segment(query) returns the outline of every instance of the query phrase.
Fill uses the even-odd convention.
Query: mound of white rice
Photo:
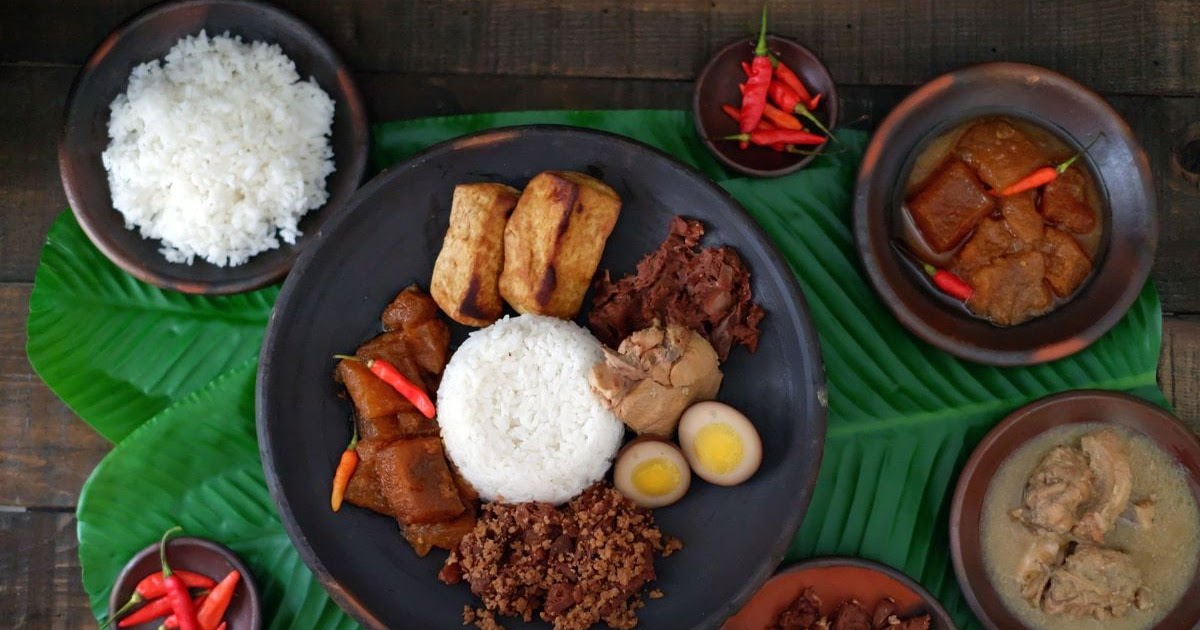
[[[128,229],[137,228],[144,238],[162,239],[161,253],[170,261],[191,263],[196,256],[220,266],[237,266],[259,252],[279,247],[280,239],[291,244],[301,234],[296,224],[307,211],[322,206],[328,198],[324,179],[334,170],[330,137],[335,102],[312,80],[301,82],[293,63],[277,45],[260,42],[246,43],[227,35],[210,38],[204,32],[180,40],[163,59],[139,65],[132,72],[127,91],[113,100],[108,128],[110,143],[102,155],[115,208],[123,214]]]
[[[506,502],[542,501],[560,503],[569,500],[605,474],[621,442],[624,426],[590,390],[586,374],[602,357],[601,344],[585,330],[570,322],[534,314],[504,319],[473,333],[451,357],[438,391],[438,418],[446,451],[461,473],[485,499]]]

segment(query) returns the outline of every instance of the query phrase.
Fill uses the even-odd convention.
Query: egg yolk
[[[734,470],[741,462],[744,456],[743,442],[740,435],[729,424],[713,423],[704,426],[697,431],[693,445],[695,453],[702,467],[717,474],[726,474]]]
[[[679,486],[681,476],[678,467],[660,457],[646,460],[638,464],[632,472],[631,479],[634,487],[640,492],[648,496],[662,496],[669,493]]]

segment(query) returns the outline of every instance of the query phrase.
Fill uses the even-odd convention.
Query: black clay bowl
[[[224,618],[231,630],[256,630],[262,626],[262,613],[259,597],[251,574],[237,556],[226,547],[205,539],[190,537],[170,538],[167,547],[167,558],[172,570],[181,569],[205,575],[218,582],[234,569],[241,574]],[[131,559],[120,573],[110,596],[109,609],[110,616],[130,599],[137,584],[148,575],[160,571],[159,544],[154,543],[141,551]],[[153,630],[163,623],[163,618],[133,626],[132,630]]]
[[[822,603],[822,614],[831,615],[842,602],[852,599],[856,600],[870,611],[886,597],[896,601],[896,612],[901,618],[929,614],[931,622],[930,630],[953,630],[957,627],[938,601],[920,585],[896,569],[885,565],[854,557],[828,557],[809,559],[787,567],[766,583],[741,610],[724,625],[722,630],[766,630],[773,628],[780,612],[804,592],[805,588],[813,588]]]
[[[981,535],[984,502],[990,481],[1010,454],[1042,433],[1060,426],[1083,423],[1102,423],[1126,428],[1144,435],[1173,457],[1186,472],[1193,497],[1200,503],[1200,442],[1190,430],[1162,408],[1125,394],[1101,391],[1073,391],[1043,398],[1013,412],[988,433],[970,456],[959,478],[953,497],[949,522],[951,553],[958,582],[975,614],[989,628],[1006,630],[1025,627],[1006,607],[991,580],[984,562]],[[1178,605],[1169,611],[1155,627],[1165,630],[1180,628],[1195,628],[1200,620],[1200,569]]]
[[[556,168],[587,172],[610,184],[622,198],[621,213],[599,265],[617,277],[633,272],[638,261],[661,243],[673,215],[682,214],[702,220],[708,228],[702,244],[734,246],[751,270],[754,296],[767,312],[756,354],[737,347],[724,364],[720,399],[742,410],[755,424],[763,439],[763,466],[747,483],[727,489],[695,480],[683,500],[654,514],[663,531],[682,539],[685,549],[657,563],[664,598],[646,601],[640,628],[716,628],[768,578],[782,558],[810,501],[820,460],[824,433],[823,377],[817,340],[794,276],[759,228],[736,202],[703,176],[651,148],[623,137],[570,127],[534,126],[507,128],[466,136],[438,145],[382,173],[361,189],[316,248],[305,252],[285,282],[264,340],[257,387],[257,428],[266,477],[284,524],[303,558],[341,606],[370,628],[458,628],[464,605],[476,602],[465,585],[446,586],[436,579],[445,551],[418,558],[400,535],[394,520],[351,506],[332,514],[327,503],[329,478],[349,437],[350,403],[337,395],[331,354],[350,350],[379,332],[379,313],[400,290],[414,282],[426,289],[448,224],[453,188],[463,182],[496,181],[520,187],[539,172]],[[451,348],[464,339],[467,329],[455,326]],[[508,628],[547,627],[506,621]]]
[[[368,128],[364,104],[347,68],[332,48],[313,29],[295,17],[271,5],[247,0],[187,0],[154,6],[123,24],[99,45],[78,74],[70,94],[58,150],[61,179],[75,216],[93,243],[114,263],[144,282],[188,293],[221,294],[251,290],[283,278],[304,246],[345,203],[360,184],[367,158]],[[329,198],[325,205],[309,212],[299,224],[303,234],[294,245],[283,244],[277,249],[264,251],[238,267],[219,267],[198,259],[191,265],[168,262],[159,252],[161,241],[143,239],[136,230],[126,229],[123,216],[115,209],[101,155],[109,143],[107,128],[112,100],[127,89],[130,72],[139,64],[163,57],[179,39],[205,29],[210,37],[228,32],[245,40],[277,43],[294,62],[302,81],[312,77],[336,103],[331,140],[336,170],[325,179]]]
[[[974,362],[1003,366],[1030,365],[1054,360],[1081,351],[1117,323],[1138,296],[1153,262],[1157,236],[1154,188],[1148,159],[1129,127],[1101,97],[1060,74],[1034,66],[1011,63],[989,63],[952,72],[927,83],[901,102],[885,119],[868,146],[858,175],[853,208],[855,239],[868,278],[881,299],[905,327],[925,341],[949,353]],[[1068,301],[1050,313],[1011,328],[1001,328],[970,314],[963,306],[936,292],[919,268],[894,249],[892,243],[897,234],[904,185],[917,153],[931,140],[966,121],[986,115],[1005,115],[1030,120],[1076,148],[1099,136],[1082,160],[1097,182],[1102,202],[1103,235],[1090,280]]]
[[[738,142],[717,139],[739,132],[738,124],[721,109],[724,104],[740,107],[741,96],[738,85],[746,80],[740,63],[752,61],[757,37],[737,39],[725,46],[709,61],[696,80],[693,98],[693,115],[697,131],[710,151],[726,166],[738,172],[755,177],[775,177],[795,172],[811,162],[815,155],[802,155],[777,152],[768,147],[751,146],[743,151]],[[768,36],[768,45],[771,51],[792,69],[813,95],[822,94],[822,99],[814,113],[828,129],[833,130],[838,120],[838,97],[833,79],[824,65],[813,52],[792,40],[777,36]],[[821,133],[802,117],[801,122],[814,133]],[[816,148],[816,152],[828,146],[829,142]],[[813,150],[815,147],[797,147],[802,150]]]

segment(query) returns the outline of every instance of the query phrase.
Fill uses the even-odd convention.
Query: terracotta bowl
[[[989,63],[946,74],[926,84],[902,101],[885,119],[868,145],[858,177],[853,205],[855,239],[867,275],[876,292],[901,323],[921,339],[960,358],[986,364],[1008,366],[1037,364],[1061,358],[1084,349],[1117,323],[1139,295],[1152,265],[1157,239],[1154,185],[1147,156],[1126,123],[1100,96],[1060,74],[1034,66],[1011,63]],[[1030,120],[1079,150],[1090,139],[1100,137],[1080,162],[1091,171],[1100,191],[1103,235],[1092,275],[1072,299],[1046,315],[1011,328],[1001,328],[970,314],[963,305],[937,292],[918,267],[894,249],[904,185],[917,155],[929,142],[963,122],[986,115],[1005,115]]]
[[[232,570],[238,570],[241,575],[232,599],[224,617],[230,630],[258,630],[262,624],[261,604],[251,573],[235,554],[225,547],[209,540],[192,537],[170,538],[167,547],[167,559],[172,569],[182,569],[206,575],[218,582]],[[158,542],[144,549],[132,558],[118,576],[110,598],[108,615],[112,614],[130,599],[138,582],[146,576],[161,570]],[[149,623],[132,626],[132,630],[156,630],[164,620],[160,619]]]
[[[367,159],[368,128],[364,105],[351,75],[336,53],[313,29],[291,15],[268,4],[246,0],[188,0],[157,5],[137,15],[114,31],[98,46],[79,73],[69,95],[58,151],[62,182],[75,216],[93,243],[114,263],[144,282],[188,293],[210,294],[233,293],[257,288],[278,280],[288,272],[301,249],[319,233],[325,222],[341,208],[361,182]],[[161,241],[143,239],[136,230],[126,229],[123,216],[115,210],[101,156],[108,144],[107,128],[112,100],[127,89],[130,73],[136,65],[163,57],[180,38],[199,33],[203,28],[211,37],[228,32],[249,41],[276,42],[295,63],[299,75],[305,80],[311,75],[336,104],[331,139],[336,170],[325,179],[329,198],[325,205],[308,213],[299,224],[303,234],[296,243],[260,253],[240,266],[222,268],[198,259],[191,265],[168,262],[159,252]]]
[[[975,614],[989,628],[1006,630],[1025,627],[1005,606],[988,576],[983,557],[981,538],[981,524],[984,500],[989,483],[1007,457],[1024,444],[1046,431],[1064,425],[1100,422],[1131,429],[1148,437],[1166,452],[1175,457],[1190,477],[1192,495],[1200,503],[1200,442],[1194,434],[1165,410],[1128,395],[1101,391],[1074,391],[1043,398],[1015,411],[988,433],[969,458],[959,478],[951,506],[950,533],[952,559],[959,584]],[[1194,628],[1200,620],[1200,568],[1180,601],[1156,627],[1161,629]]]
[[[913,615],[930,614],[932,630],[955,629],[955,625],[941,605],[922,587],[904,574],[888,566],[857,558],[845,557],[830,557],[806,560],[784,569],[766,583],[738,613],[726,621],[721,630],[765,630],[772,627],[780,611],[792,602],[808,587],[814,588],[822,603],[822,614],[831,615],[840,603],[849,599],[857,599],[870,613],[885,597],[890,597],[897,602],[897,612],[903,619]]]
[[[735,40],[724,47],[707,63],[696,80],[693,97],[693,114],[697,132],[707,147],[722,164],[738,172],[755,177],[775,177],[795,172],[811,162],[815,156],[776,152],[768,147],[751,146],[745,150],[740,149],[737,142],[713,139],[739,133],[738,124],[720,109],[722,104],[740,106],[741,96],[738,85],[746,80],[740,63],[753,59],[757,36]],[[833,79],[824,65],[813,52],[792,40],[777,36],[768,36],[769,49],[793,70],[813,95],[820,93],[824,95],[814,114],[831,130],[835,128],[838,117],[838,97]],[[828,146],[829,142],[813,149],[818,151]]]

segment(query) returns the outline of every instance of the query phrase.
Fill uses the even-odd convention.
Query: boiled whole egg
[[[648,508],[662,507],[675,503],[684,495],[690,486],[691,472],[687,460],[675,445],[660,438],[644,436],[632,441],[619,453],[614,466],[614,485],[617,490],[640,506]]]
[[[758,469],[762,460],[762,446],[760,437],[753,425],[740,411],[726,404],[714,401],[707,401],[692,405],[682,415],[678,429],[678,438],[684,454],[693,472],[706,481],[720,486],[732,486],[747,481]]]

